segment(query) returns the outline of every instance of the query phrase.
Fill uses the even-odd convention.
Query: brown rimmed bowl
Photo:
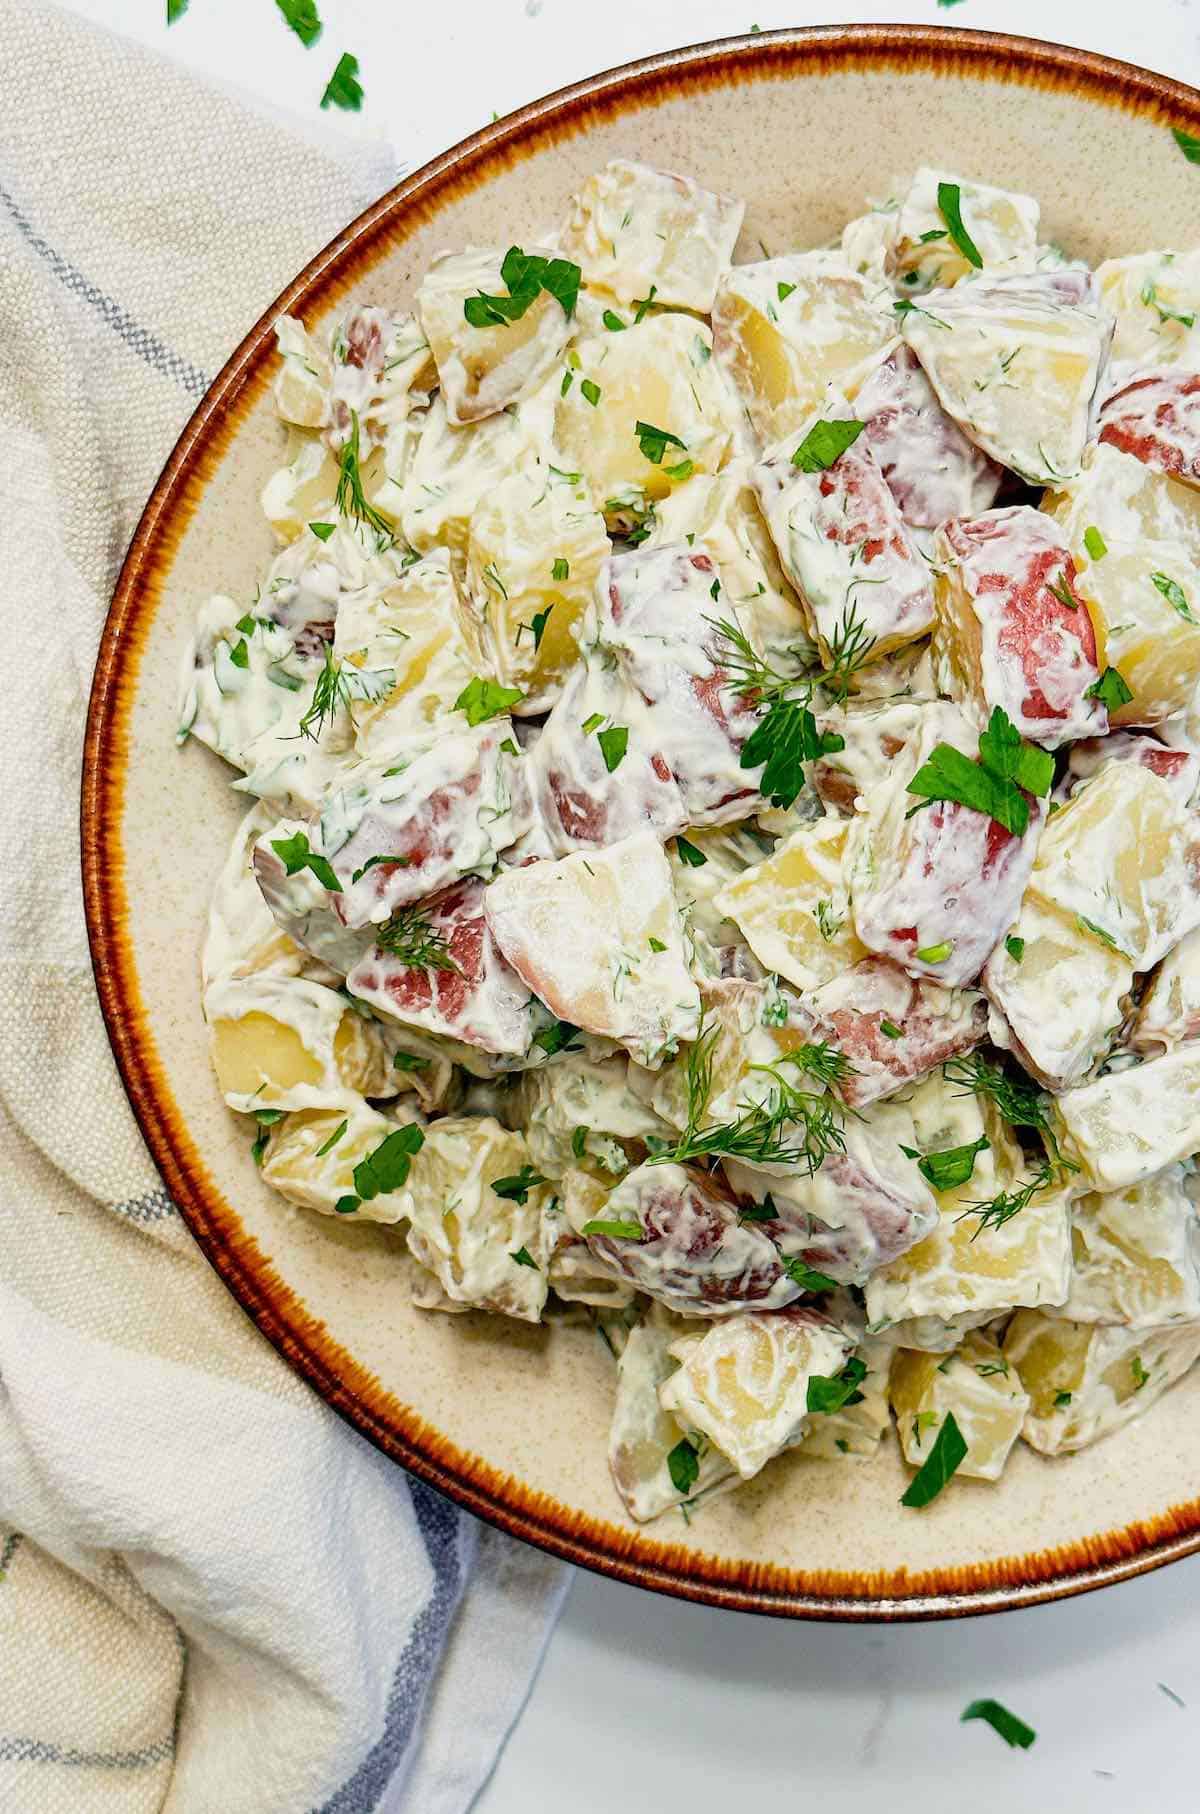
[[[188,424],[147,504],[121,574],[102,640],[87,729],[81,827],[86,903],[99,994],[124,1084],[152,1154],[203,1251],[264,1334],[324,1398],[388,1455],[480,1516],[553,1553],[630,1583],[737,1609],[820,1618],[914,1618],[998,1611],[1077,1593],[1145,1571],[1200,1548],[1200,1373],[1185,1381],[1123,1434],[1075,1457],[1048,1462],[1020,1445],[997,1487],[961,1481],[922,1513],[898,1505],[907,1476],[893,1441],[870,1463],[775,1462],[759,1480],[694,1516],[635,1529],[624,1520],[606,1471],[612,1363],[590,1330],[545,1331],[486,1317],[436,1317],[408,1306],[394,1234],[370,1225],[349,1227],[290,1208],[263,1185],[212,1077],[200,1007],[198,955],[210,892],[243,805],[223,764],[200,746],[173,747],[178,655],[198,604],[215,589],[247,599],[273,545],[256,500],[283,442],[269,404],[274,319],[285,310],[319,323],[351,296],[401,306],[438,249],[509,241],[557,217],[577,180],[611,155],[635,155],[748,199],[740,259],[822,242],[918,162],[930,162],[1039,196],[1045,235],[1087,258],[1195,242],[1200,174],[1179,152],[1171,127],[1200,136],[1200,93],[1168,79],[1088,53],[965,29],[850,26],[760,34],[663,54],[575,85],[490,126],[415,173],[368,210],[300,274],[236,350]]]

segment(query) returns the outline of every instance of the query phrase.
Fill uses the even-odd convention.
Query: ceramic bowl
[[[1045,1460],[1020,1444],[999,1486],[959,1482],[924,1512],[898,1504],[907,1476],[893,1440],[868,1464],[778,1460],[755,1482],[697,1514],[636,1529],[625,1521],[605,1466],[613,1362],[590,1328],[550,1331],[475,1314],[448,1319],[409,1307],[399,1237],[375,1226],[346,1226],[287,1206],[255,1174],[244,1129],[224,1107],[211,1070],[200,1006],[198,958],[208,899],[242,805],[223,764],[201,746],[173,747],[178,654],[199,603],[214,589],[247,598],[272,546],[257,495],[283,444],[270,404],[274,318],[285,309],[319,324],[350,297],[403,306],[434,253],[446,247],[509,242],[523,226],[555,220],[583,175],[617,153],[681,171],[749,202],[739,259],[822,242],[924,160],[1039,196],[1045,235],[1086,258],[1195,242],[1200,172],[1183,157],[1170,128],[1200,134],[1200,93],[1099,56],[964,29],[852,27],[764,34],[665,54],[571,87],[483,130],[385,195],[301,273],[236,351],[189,423],[148,503],[123,569],[101,646],[88,728],[82,819],[86,897],[99,991],[124,1082],[156,1162],[206,1255],[266,1336],[318,1392],[391,1457],[481,1516],[559,1555],[631,1583],[735,1608],[836,1618],[939,1616],[1014,1607],[1116,1581],[1199,1548],[1200,1371],[1117,1437],[1067,1460]]]

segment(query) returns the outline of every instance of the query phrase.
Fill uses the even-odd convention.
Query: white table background
[[[1134,1582],[1069,1602],[1003,1616],[923,1625],[835,1626],[760,1619],[687,1605],[579,1573],[526,1712],[478,1806],[479,1814],[614,1814],[728,1814],[731,1803],[764,1814],[828,1806],[833,1814],[859,1814],[882,1804],[899,1814],[1193,1814],[1200,1806],[1200,1557]],[[191,0],[190,12],[168,31],[163,0],[66,0],[67,5],[242,91],[316,134],[389,139],[404,167],[414,167],[492,118],[577,78],[653,51],[759,27],[851,21],[941,23],[1022,32],[1109,53],[1200,84],[1200,5],[1176,0],[967,0],[946,9],[926,0],[520,0],[318,0],[326,32],[309,51],[284,28],[271,0]],[[1031,1752],[1010,1752],[984,1724],[959,1725],[967,1701],[994,1695],[1038,1729]],[[343,49],[356,54],[367,100],[359,116],[317,111],[325,81]]]

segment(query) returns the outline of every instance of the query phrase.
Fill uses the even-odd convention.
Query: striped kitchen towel
[[[480,1525],[383,1459],[316,1399],[262,1340],[202,1259],[150,1165],[115,1075],[95,998],[82,916],[77,825],[80,750],[91,670],[107,600],[143,498],[208,378],[288,278],[394,177],[391,159],[370,148],[340,158],[124,43],[51,10],[0,0],[4,87],[0,150],[0,596],[5,616],[0,744],[0,1808],[7,1814],[302,1814],[303,1810],[456,1814],[470,1806],[525,1698],[566,1584],[562,1567]]]

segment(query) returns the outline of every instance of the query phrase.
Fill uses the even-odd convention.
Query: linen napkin
[[[267,1346],[204,1262],[150,1164],[113,1069],[95,996],[82,914],[77,827],[80,751],[91,671],[106,604],[139,509],[178,431],[225,356],[292,274],[395,177],[390,158],[371,148],[339,157],[118,39],[48,9],[0,0],[5,86],[0,124],[0,596],[4,615],[0,774],[0,1806],[8,1814],[294,1814],[305,1809],[459,1814],[471,1804],[523,1702],[566,1585],[562,1567],[482,1526],[385,1460],[327,1409]]]

